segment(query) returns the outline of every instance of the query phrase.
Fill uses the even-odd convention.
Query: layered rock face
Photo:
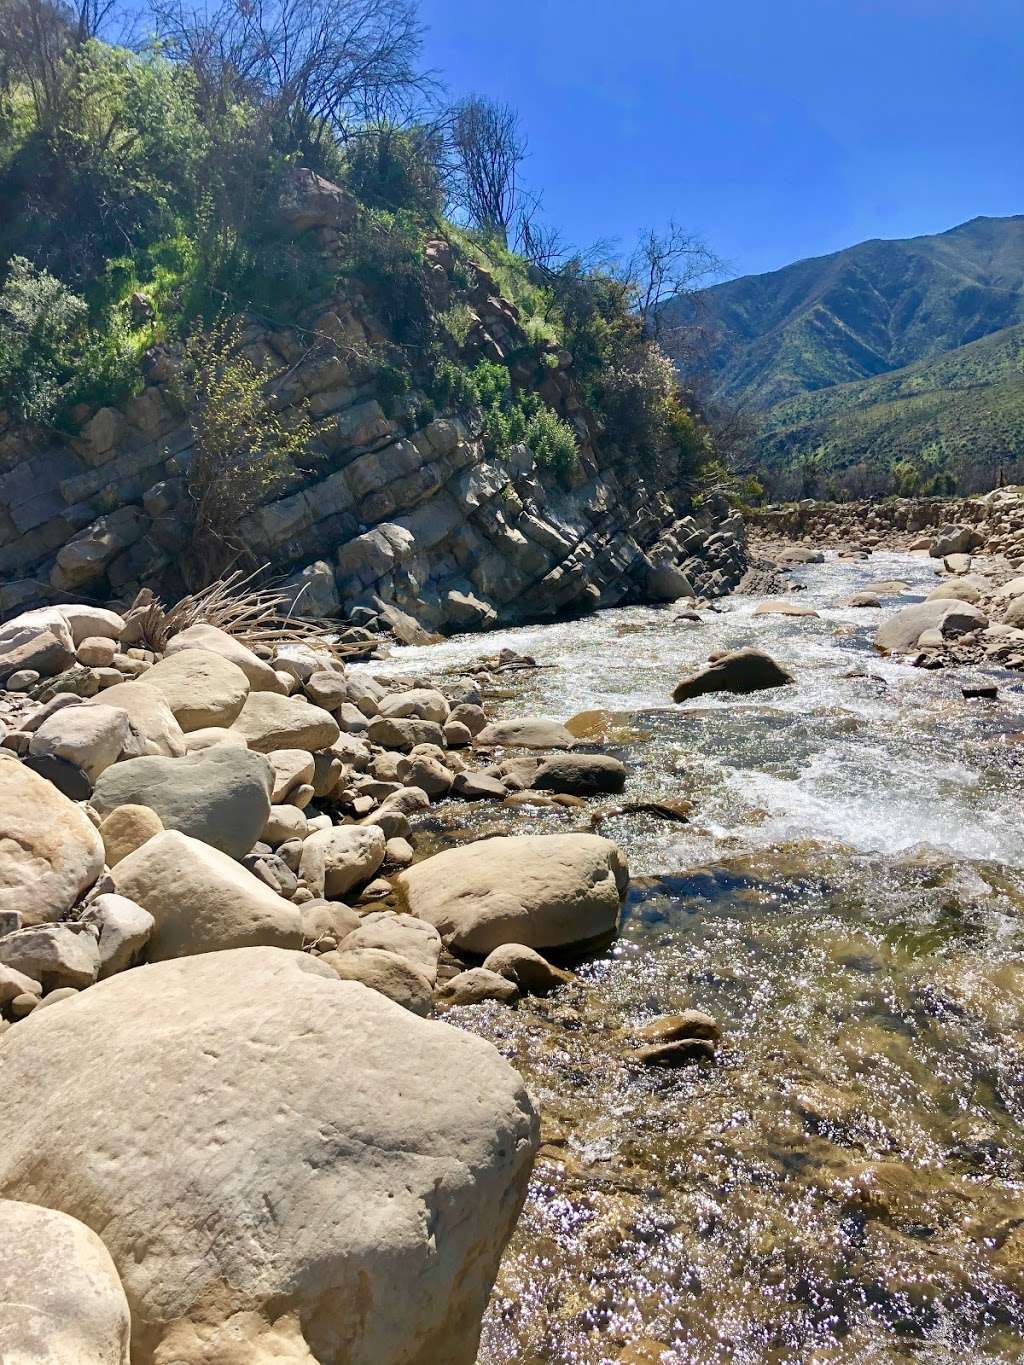
[[[746,567],[742,519],[714,500],[694,515],[688,491],[609,451],[595,416],[580,400],[569,354],[553,348],[542,364],[530,349],[517,312],[483,268],[475,267],[469,296],[473,321],[467,363],[482,358],[506,362],[516,384],[536,391],[575,431],[581,449],[577,469],[560,477],[522,444],[496,459],[485,450],[482,413],[473,407],[438,416],[429,395],[415,387],[399,399],[387,398],[379,369],[365,358],[386,355],[393,338],[374,315],[374,301],[351,291],[290,329],[252,324],[244,334],[244,354],[277,378],[274,398],[283,411],[304,409],[314,425],[307,471],[247,519],[240,533],[254,560],[291,573],[290,588],[305,615],[345,615],[360,606],[407,613],[428,630],[458,630],[518,622],[624,602],[721,595],[735,585]],[[0,435],[0,613],[78,595],[124,601],[145,585],[172,597],[183,591],[180,570],[188,523],[184,479],[193,443],[189,415],[177,411],[171,396],[175,358],[159,351],[149,358],[149,383],[140,395],[120,407],[83,413],[79,432],[55,445],[14,430]],[[290,201],[308,208],[288,218],[293,229],[314,230],[328,255],[343,241],[347,217],[322,187],[298,184]],[[441,239],[428,243],[424,268],[433,300],[442,309],[454,295],[452,248]]]

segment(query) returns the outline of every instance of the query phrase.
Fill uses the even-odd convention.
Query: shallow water
[[[730,598],[698,626],[674,621],[675,609],[625,608],[569,623],[493,633],[395,653],[386,670],[413,675],[457,668],[506,644],[555,667],[502,680],[499,714],[603,712],[590,726],[631,769],[624,799],[684,797],[695,805],[689,825],[611,814],[596,825],[629,852],[634,881],[617,946],[579,969],[579,981],[548,1000],[451,1011],[450,1021],[488,1036],[522,1071],[542,1106],[544,1146],[485,1321],[479,1365],[601,1365],[605,1362],[1016,1361],[1024,1356],[1024,747],[1002,739],[1024,729],[1021,677],[992,670],[923,671],[875,656],[870,641],[881,612],[833,605],[876,581],[901,578],[911,589],[882,610],[920,598],[935,581],[932,562],[902,555],[876,555],[867,563],[814,565],[793,575],[806,589],[787,598],[815,608],[819,618],[752,617],[758,599]],[[712,650],[756,642],[796,674],[797,686],[747,697],[703,698],[676,708],[667,701],[675,680]],[[717,1063],[651,1072],[632,1060],[639,1024],[693,1004],[716,1015],[724,1035]],[[439,807],[434,822],[527,830],[589,828],[591,812]],[[1000,701],[964,703],[959,686],[982,672],[1001,683]]]

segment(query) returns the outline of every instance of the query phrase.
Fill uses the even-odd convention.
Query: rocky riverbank
[[[753,516],[754,551],[783,568],[822,562],[826,548],[845,560],[866,559],[875,548],[900,549],[933,560],[939,581],[922,602],[907,607],[880,623],[874,639],[878,651],[905,656],[918,667],[939,668],[952,664],[990,662],[1013,670],[1024,666],[1024,492],[1010,487],[981,497],[955,502],[942,499],[904,500],[866,504],[819,504],[811,500],[793,507],[759,509]],[[881,609],[885,600],[899,595],[907,585],[882,581],[867,586],[850,604],[867,610]]]

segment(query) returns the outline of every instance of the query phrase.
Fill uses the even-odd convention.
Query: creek
[[[543,1110],[542,1151],[485,1320],[478,1365],[599,1365],[615,1361],[689,1365],[734,1362],[1016,1361],[1024,1356],[1024,749],[1024,691],[1019,676],[992,669],[922,670],[875,654],[871,641],[878,620],[934,587],[934,561],[877,552],[870,561],[809,566],[792,574],[817,617],[752,616],[761,598],[728,597],[699,624],[676,621],[678,607],[613,609],[581,620],[455,638],[438,645],[394,651],[387,672],[438,676],[507,645],[550,667],[505,676],[485,700],[492,715],[576,716],[580,738],[622,758],[630,772],[624,796],[576,810],[443,803],[432,817],[439,843],[497,829],[525,833],[590,828],[593,810],[652,799],[692,802],[689,824],[613,813],[593,824],[628,853],[633,880],[617,944],[576,968],[579,979],[548,999],[450,1010],[448,1021],[488,1037],[523,1073]],[[674,708],[671,686],[710,652],[752,643],[794,673],[796,686],[746,697],[705,697]],[[641,1068],[633,1056],[640,1024],[693,1005],[714,1014],[724,1034],[716,1062],[668,1071]],[[902,580],[909,590],[884,597],[882,612],[835,605],[881,580]],[[964,701],[962,683],[998,681],[998,701]]]

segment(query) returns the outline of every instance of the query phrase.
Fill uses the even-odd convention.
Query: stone
[[[966,574],[971,570],[972,558],[969,554],[955,553],[943,557],[943,568],[947,573],[955,575]]]
[[[563,754],[544,760],[537,769],[531,786],[540,790],[587,796],[622,792],[625,784],[626,773],[625,764],[611,756],[590,754]]]
[[[0,962],[0,1006],[6,1005],[15,999],[26,994],[38,997],[42,992],[42,985],[39,980],[16,968]],[[0,938],[1,944],[4,938]]]
[[[577,948],[607,939],[616,933],[620,906],[629,879],[625,857],[611,841],[589,834],[567,834],[493,838],[441,852],[400,873],[394,881],[402,902],[410,912],[434,925],[449,948],[483,957],[505,943],[519,943],[538,950]]]
[[[721,1030],[716,1020],[704,1011],[688,1009],[676,1014],[658,1017],[639,1029],[638,1036],[644,1043],[665,1043],[688,1039],[705,1039],[715,1043],[721,1038]]]
[[[98,976],[101,980],[136,964],[147,946],[154,928],[154,917],[135,902],[114,893],[104,893],[92,900],[82,919],[83,923],[96,925],[99,930],[99,953],[100,963]]]
[[[278,853],[254,851],[241,860],[244,867],[273,891],[285,899],[297,904],[296,894],[299,890],[297,877],[295,873]],[[305,892],[307,896],[311,893]]]
[[[426,688],[418,688],[402,692],[389,694],[380,699],[378,706],[378,714],[383,717],[392,718],[410,718],[435,722],[442,725],[449,718],[450,708],[446,699],[438,690]]]
[[[1011,599],[1003,617],[1003,623],[1016,628],[1024,628],[1024,595]]]
[[[797,565],[820,564],[825,562],[824,552],[799,546],[793,546],[785,549],[777,556],[778,563],[783,564]]]
[[[97,1233],[74,1218],[32,1202],[0,1198],[0,1241],[5,1253],[0,1259],[0,1346],[3,1360],[11,1365],[129,1365],[130,1314],[127,1301],[112,1258]]]
[[[486,747],[518,747],[536,749],[573,749],[577,741],[562,723],[550,718],[530,717],[520,719],[500,720],[487,725],[476,734],[476,744]]]
[[[99,697],[86,704],[97,706],[116,707],[126,712],[133,729],[147,743],[151,754],[169,757],[181,757],[186,751],[184,734],[170,709],[162,692],[149,686],[148,682],[122,682],[105,689]]]
[[[876,593],[869,591],[864,591],[853,594],[844,601],[838,604],[840,607],[855,608],[881,608],[881,599]]]
[[[277,213],[281,226],[294,235],[312,228],[331,227],[341,228],[351,226],[357,215],[357,204],[349,192],[305,167],[295,166],[288,170],[281,190]]]
[[[208,727],[230,727],[239,715],[250,692],[249,680],[240,668],[222,655],[205,649],[189,648],[167,656],[147,670],[146,685],[161,692],[183,733]]]
[[[446,795],[452,786],[453,774],[443,763],[436,758],[423,754],[413,754],[401,761],[398,768],[399,780],[403,783],[420,788],[430,797],[438,799]]]
[[[56,920],[66,915],[103,872],[104,849],[99,833],[80,808],[60,793],[54,785],[18,762],[0,764],[0,912],[20,911],[26,927]]]
[[[118,761],[126,747],[132,745],[138,750],[138,742],[131,730],[128,714],[121,708],[101,704],[66,707],[52,714],[33,734],[29,746],[30,755],[59,758],[76,766],[94,783],[105,770]]]
[[[63,795],[73,802],[88,801],[92,791],[92,782],[83,770],[63,759],[50,755],[34,755],[26,753],[24,761],[26,767],[47,780]]]
[[[636,1056],[637,1060],[646,1066],[673,1067],[680,1066],[695,1062],[713,1061],[715,1054],[714,1043],[705,1039],[693,1038],[685,1038],[677,1041],[647,1045],[637,1049]]]
[[[510,1003],[519,997],[519,988],[514,982],[483,967],[475,967],[461,972],[447,981],[438,991],[438,999],[448,1005],[465,1006],[477,1004],[489,1000]]]
[[[482,963],[484,968],[515,983],[521,992],[539,995],[543,995],[560,985],[572,980],[571,975],[554,966],[532,948],[520,943],[506,943],[493,950]]]
[[[329,966],[341,980],[358,982],[382,995],[417,1016],[426,1017],[433,1007],[431,984],[412,962],[391,952],[373,948],[351,951],[347,939],[340,949],[322,955],[319,961]]]
[[[419,719],[378,716],[370,721],[367,733],[368,741],[384,748],[407,751],[422,743],[442,745],[444,741],[443,730],[438,723]]]
[[[348,702],[343,702],[338,708],[335,714],[339,724],[344,732],[355,734],[365,734],[369,727],[369,720],[358,707]]]
[[[928,593],[926,600],[955,600],[964,601],[976,606],[981,601],[982,593],[978,586],[965,580],[943,583]]]
[[[327,618],[337,616],[341,608],[333,567],[323,559],[308,565],[300,571],[285,578],[276,589],[286,600],[292,614],[309,618]]]
[[[15,1019],[24,1018],[41,1004],[41,996],[28,993],[23,993],[14,997],[10,1002],[9,1008],[11,1014]]]
[[[212,748],[177,759],[149,756],[118,763],[103,772],[95,787],[90,803],[103,816],[124,805],[144,806],[156,812],[166,829],[179,831],[237,858],[249,852],[261,835],[270,813],[273,771],[265,756],[246,749]]]
[[[8,677],[6,681],[6,690],[11,693],[27,693],[40,681],[40,674],[34,669],[19,669]]]
[[[355,951],[371,948],[386,951],[411,962],[427,979],[431,988],[436,981],[441,947],[441,938],[435,927],[409,914],[398,914],[388,911],[376,911],[365,915],[345,940],[342,951]]]
[[[127,628],[124,618],[116,612],[95,605],[76,603],[78,604],[64,604],[55,608],[66,621],[71,631],[73,644],[77,648],[87,639],[104,638],[119,641]]]
[[[21,972],[41,984],[43,992],[62,987],[85,988],[95,982],[100,966],[96,934],[65,924],[41,924],[21,929],[0,939],[0,963]]]
[[[460,723],[468,729],[471,735],[475,736],[486,727],[487,721],[484,710],[479,704],[467,703],[460,703],[452,707],[448,723]]]
[[[274,771],[273,783],[271,797],[273,804],[282,804],[295,788],[312,782],[315,772],[315,762],[313,754],[304,749],[282,749],[270,751],[267,756]]]
[[[156,922],[149,945],[149,961],[156,962],[177,957],[251,946],[301,948],[302,928],[298,910],[223,852],[175,830],[166,830],[120,861],[112,871],[116,891],[149,911]]]
[[[938,630],[944,639],[954,637],[972,630],[984,628],[988,623],[987,617],[980,609],[968,603],[950,599],[934,599],[906,607],[880,625],[875,636],[875,646],[885,653],[909,652],[915,649],[921,635],[927,630]]]
[[[756,691],[784,686],[795,682],[793,676],[776,663],[769,655],[751,648],[744,648],[723,655],[680,682],[673,691],[673,700],[677,703],[710,693],[725,692],[744,694]]]
[[[173,657],[180,652],[197,648],[219,655],[235,665],[245,674],[252,692],[266,691],[283,694],[284,688],[271,665],[230,634],[208,623],[201,622],[193,625],[171,637],[165,649],[165,657]]]
[[[37,1007],[39,1011],[76,996],[80,993],[77,987],[61,987],[49,992],[39,1003]]]
[[[116,976],[11,1031],[0,1046],[5,1102],[0,1111],[0,1195],[44,1202],[102,1231],[131,1305],[133,1364],[271,1365],[345,1359],[377,1365],[471,1365],[476,1356],[480,1322],[503,1249],[520,1211],[538,1138],[538,1122],[522,1080],[490,1044],[463,1031],[416,1018],[306,954],[254,948],[150,965]]]
[[[384,831],[376,825],[346,825],[313,832],[303,843],[299,872],[314,895],[334,899],[344,896],[354,888],[372,878],[384,861],[386,842]]]
[[[322,670],[312,674],[305,682],[304,687],[307,695],[313,703],[329,711],[336,710],[348,702],[348,690],[346,678],[340,672]]]
[[[385,851],[385,862],[391,866],[404,867],[412,863],[415,855],[413,847],[406,838],[398,836],[387,839]]]
[[[165,827],[159,815],[149,807],[128,803],[113,809],[100,823],[99,832],[103,842],[106,864],[112,868],[125,857],[148,840],[163,831]]]
[[[76,661],[70,642],[70,633],[65,626],[64,635],[51,628],[43,629],[19,644],[0,644],[0,684],[10,677],[30,671],[36,673],[41,677],[51,677],[70,667]]]
[[[689,577],[678,567],[670,563],[654,564],[648,571],[646,582],[646,596],[652,600],[662,602],[673,602],[683,599],[691,599],[697,596]]]
[[[342,733],[333,715],[298,696],[289,697],[266,692],[250,693],[232,728],[245,738],[250,749],[264,753],[282,749],[302,749],[310,752],[332,747]]]
[[[329,937],[337,944],[342,943],[362,922],[361,916],[352,908],[340,902],[331,902],[319,898],[302,906],[300,911],[304,941],[313,942]]]
[[[274,848],[290,840],[296,839],[303,840],[308,832],[308,821],[302,810],[294,805],[272,805],[261,836],[262,841]]]
[[[444,742],[451,749],[466,747],[472,744],[473,734],[463,722],[449,720],[443,727]]]
[[[213,726],[189,732],[184,738],[186,754],[191,754],[217,747],[248,748],[244,738],[229,728]]]
[[[503,800],[507,793],[507,789],[501,781],[483,772],[467,770],[456,775],[451,788],[452,795],[468,801],[485,800]]]
[[[77,648],[77,654],[78,662],[86,666],[101,668],[111,667],[116,650],[116,642],[105,637],[87,637]]]
[[[929,547],[929,555],[933,558],[942,559],[951,555],[964,553],[971,548],[975,534],[972,527],[966,526],[956,526],[950,525],[942,528]]]

